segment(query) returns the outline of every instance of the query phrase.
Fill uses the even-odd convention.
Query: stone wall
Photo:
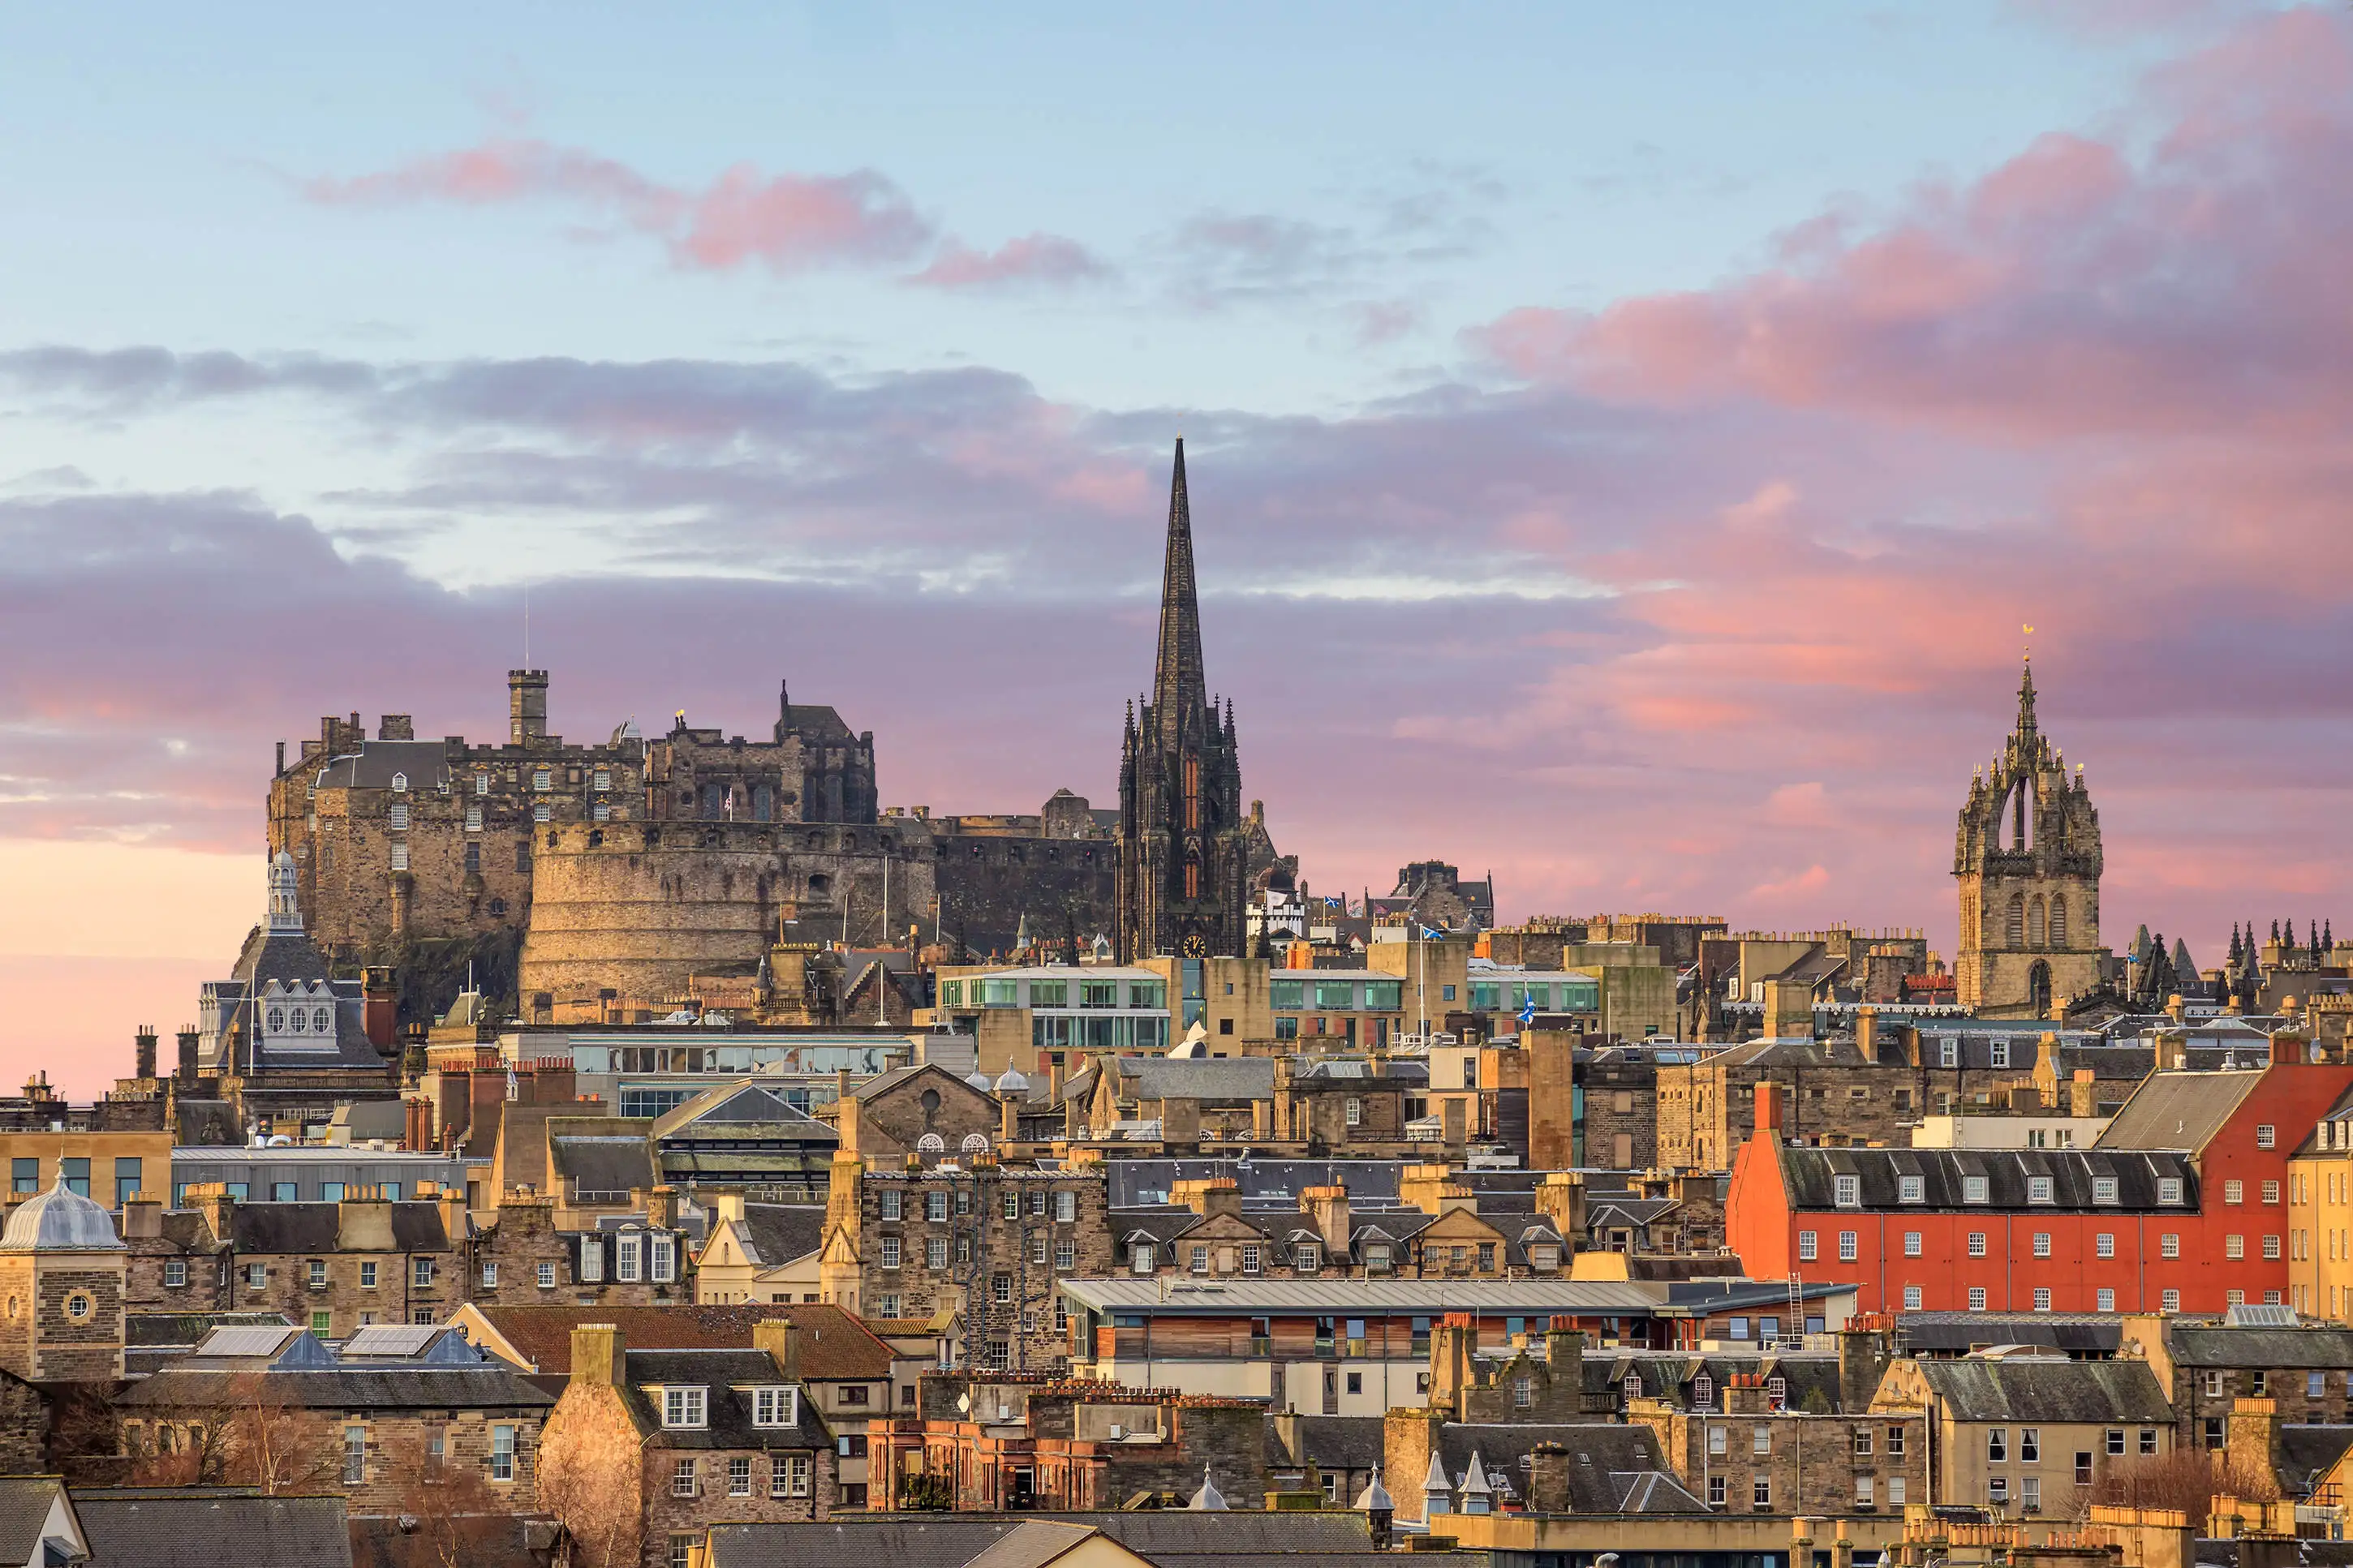
[[[833,1450],[677,1450],[654,1444],[648,1447],[643,1458],[644,1563],[647,1568],[668,1568],[671,1535],[689,1535],[700,1542],[713,1523],[798,1523],[830,1518],[837,1512],[839,1490],[837,1459]],[[795,1456],[808,1460],[812,1471],[808,1497],[772,1496],[772,1467],[787,1464]],[[680,1460],[691,1460],[697,1466],[697,1496],[675,1496],[672,1480]],[[744,1460],[749,1471],[749,1492],[736,1496],[730,1491],[730,1462]]]

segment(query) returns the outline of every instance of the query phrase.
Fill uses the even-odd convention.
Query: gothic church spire
[[[1172,477],[1152,714],[1164,744],[1174,740],[1186,715],[1198,713],[1208,701],[1203,659],[1183,441],[1176,440]]]

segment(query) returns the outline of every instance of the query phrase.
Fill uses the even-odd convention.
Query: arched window
[[[2037,961],[2029,973],[2029,1000],[2034,1017],[2046,1020],[2050,1016],[2052,1003],[2052,986],[2050,967],[2046,963]]]
[[[2028,946],[2039,949],[2046,944],[2046,909],[2042,898],[2038,894],[2029,907],[2027,929]]]
[[[2012,894],[2009,903],[2006,934],[2008,945],[2014,949],[2023,947],[2025,940],[2025,902],[2023,894]]]
[[[2050,905],[2049,944],[2052,949],[2064,949],[2067,945],[2067,907],[2063,896],[2054,896]]]
[[[1184,897],[1187,900],[1198,900],[1200,896],[1200,868],[1198,861],[1188,859],[1184,866]]]

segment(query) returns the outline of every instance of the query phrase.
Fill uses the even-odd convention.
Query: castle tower
[[[1240,956],[1244,951],[1249,848],[1231,704],[1222,713],[1206,686],[1182,438],[1175,453],[1155,682],[1151,694],[1127,720],[1123,742],[1116,888],[1118,953],[1123,962],[1153,955]]]
[[[2030,661],[2022,674],[2016,726],[1989,771],[1978,773],[1959,816],[1954,871],[1959,887],[1959,934],[1956,969],[1957,1001],[1987,1016],[2046,1019],[2063,1016],[2067,999],[2087,994],[2102,984],[2107,952],[2099,944],[2099,882],[2103,861],[2098,817],[2079,771],[2071,778],[2063,757],[2039,730]]]
[[[64,1186],[62,1169],[57,1184],[15,1208],[0,1236],[0,1369],[35,1383],[110,1381],[123,1376],[126,1248],[104,1207]]]

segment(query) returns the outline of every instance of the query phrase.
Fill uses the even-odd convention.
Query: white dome
[[[17,1206],[8,1217],[4,1234],[0,1234],[0,1252],[127,1251],[107,1211],[92,1200],[69,1190],[60,1181],[51,1188]]]
[[[1009,1068],[995,1080],[994,1089],[996,1093],[1027,1092],[1030,1086],[1028,1079],[1014,1068]]]
[[[1224,1496],[1215,1488],[1208,1468],[1205,1466],[1203,1486],[1187,1503],[1187,1508],[1192,1510],[1225,1511],[1230,1509]]]
[[[990,1092],[993,1087],[991,1080],[985,1072],[976,1068],[974,1072],[966,1076],[965,1082],[985,1093]]]

